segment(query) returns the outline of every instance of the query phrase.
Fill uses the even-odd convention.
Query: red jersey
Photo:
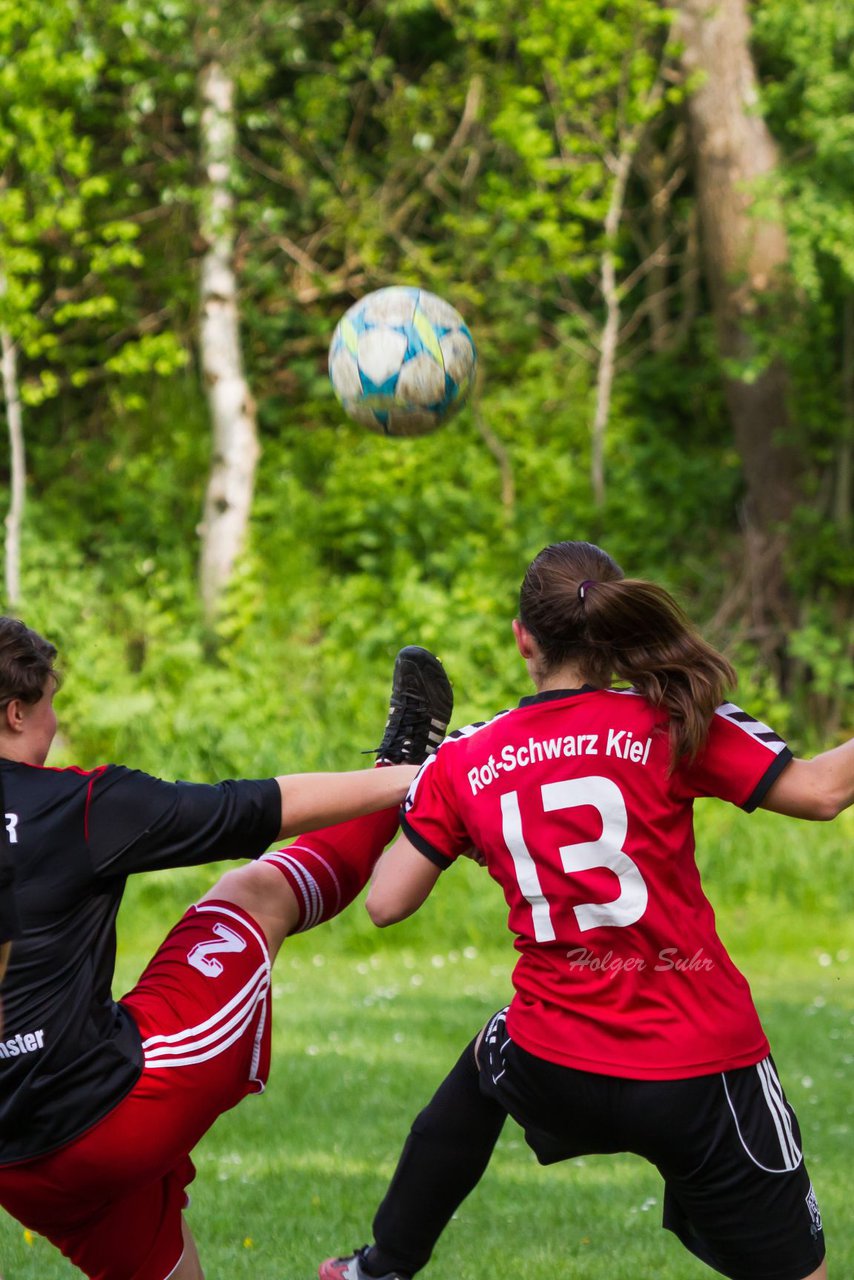
[[[747,985],[717,936],[713,910],[703,891],[694,855],[693,802],[697,796],[719,796],[751,812],[793,756],[774,732],[731,703],[717,708],[703,752],[671,773],[668,716],[635,693],[585,688],[551,691],[523,699],[518,708],[451,734],[417,775],[404,806],[403,829],[415,847],[443,868],[473,845],[484,854],[488,870],[504,891],[519,958],[513,976],[515,992],[507,1020],[512,1039],[534,1055],[574,1068],[629,1078],[673,1079],[755,1064],[770,1052]]]

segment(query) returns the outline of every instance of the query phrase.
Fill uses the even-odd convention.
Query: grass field
[[[484,894],[474,867],[425,906],[419,917],[381,935],[371,930],[358,906],[332,925],[287,944],[276,967],[273,1071],[269,1090],[221,1119],[195,1153],[198,1172],[189,1216],[209,1279],[252,1276],[254,1280],[312,1280],[319,1259],[362,1243],[410,1122],[476,1029],[509,995],[510,947],[500,947],[504,916],[497,892]],[[823,900],[801,911],[767,879],[782,857],[778,825],[761,837],[767,855],[753,882],[743,867],[721,886],[727,905],[718,912],[721,933],[751,984],[786,1088],[801,1120],[806,1154],[825,1221],[832,1278],[854,1277],[854,1218],[849,1193],[854,1115],[854,933],[831,877],[851,883],[840,862],[850,843],[851,824],[834,829],[835,857],[828,852],[827,829],[801,827],[797,855],[804,872],[804,895],[824,864]],[[598,1157],[540,1170],[515,1127],[508,1123],[485,1179],[452,1221],[425,1276],[478,1280],[495,1273],[531,1280],[692,1280],[711,1275],[660,1228],[661,1191],[657,1173],[633,1157]],[[119,988],[129,985],[180,905],[199,890],[198,871],[135,882],[123,907]],[[0,1276],[5,1280],[69,1280],[78,1273],[43,1242],[0,1214]],[[737,848],[740,817],[735,829],[714,826],[716,859],[729,843]],[[755,867],[763,849],[755,845],[744,859]]]

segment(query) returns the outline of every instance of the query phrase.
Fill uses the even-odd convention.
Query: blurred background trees
[[[457,682],[460,719],[518,695],[519,678],[506,637],[524,564],[546,542],[568,536],[601,540],[630,573],[661,578],[740,668],[742,701],[798,740],[841,732],[852,697],[852,423],[854,412],[853,16],[840,0],[682,0],[668,7],[655,0],[356,0],[148,5],[139,0],[0,1],[0,320],[7,422],[18,440],[2,463],[8,488],[6,604],[60,643],[73,676],[64,692],[69,750],[92,757],[121,755],[166,774],[280,767],[286,751],[308,764],[352,759],[353,746],[371,746],[382,711],[387,663],[399,644],[414,640],[438,647]],[[389,282],[423,283],[462,310],[477,340],[483,376],[473,406],[433,438],[387,442],[343,421],[326,382],[326,347],[336,320],[355,297]]]

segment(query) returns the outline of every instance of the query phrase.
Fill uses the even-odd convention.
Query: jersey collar
[[[599,691],[597,687],[589,684],[585,684],[579,688],[547,690],[539,693],[523,697],[519,703],[520,707],[533,705],[548,701],[559,700]]]

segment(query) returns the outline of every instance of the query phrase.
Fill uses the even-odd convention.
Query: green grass
[[[358,906],[332,925],[287,944],[276,967],[273,1068],[269,1090],[221,1119],[197,1150],[190,1219],[208,1277],[251,1277],[256,1280],[311,1280],[321,1257],[362,1244],[411,1120],[484,1018],[509,997],[510,947],[502,942],[504,904],[475,867],[466,866],[412,920],[380,935],[371,929]],[[854,1111],[854,937],[839,885],[851,875],[842,865],[851,825],[822,827],[780,823],[769,814],[752,821],[719,817],[715,809],[707,883],[718,904],[719,928],[736,961],[748,976],[786,1088],[802,1123],[805,1151],[823,1213],[833,1276],[854,1275],[854,1220],[848,1191]],[[491,1271],[537,1280],[691,1280],[712,1274],[660,1229],[661,1189],[657,1173],[634,1157],[598,1157],[541,1170],[510,1123],[485,1178],[448,1227],[425,1276],[480,1280]],[[133,882],[123,909],[118,989],[130,984],[172,919],[211,875],[195,871]],[[0,1213],[0,1275],[6,1280],[69,1280],[77,1273],[41,1239],[28,1240],[19,1225]],[[807,911],[793,905],[791,892],[800,883],[809,902]],[[791,884],[777,878],[788,851]]]

